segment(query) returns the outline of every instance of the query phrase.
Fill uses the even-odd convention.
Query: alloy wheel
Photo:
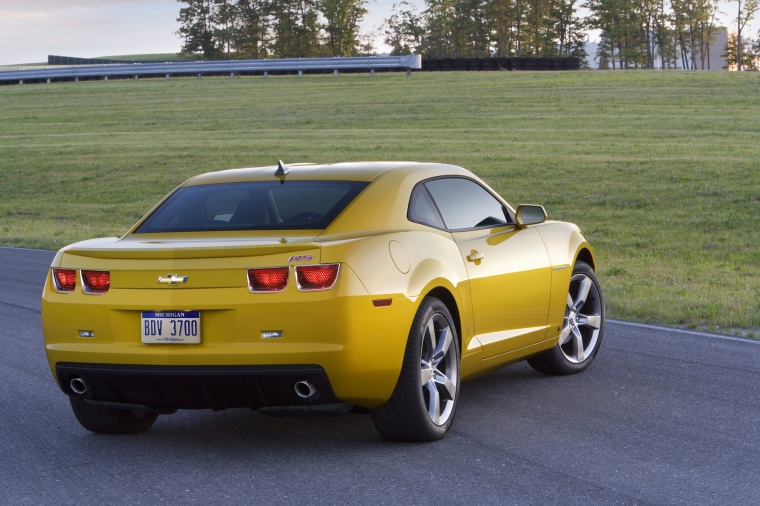
[[[423,400],[430,420],[436,425],[444,425],[453,413],[457,391],[458,379],[457,356],[452,341],[454,335],[446,318],[441,313],[434,313],[426,323],[422,339],[422,346],[420,376]]]
[[[573,363],[580,363],[591,356],[597,344],[602,323],[602,304],[599,289],[593,279],[583,273],[576,273],[571,279],[566,308],[564,322],[559,338],[560,349],[567,360]]]

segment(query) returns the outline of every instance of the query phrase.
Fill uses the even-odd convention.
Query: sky
[[[181,5],[175,0],[0,0],[0,65],[9,65],[46,62],[49,54],[90,58],[103,56],[178,52],[182,42],[175,33],[178,28],[177,19]],[[385,18],[389,17],[392,5],[401,0],[368,0],[366,6],[369,12],[363,25],[366,32],[373,27],[379,28]],[[729,19],[735,18],[737,2],[724,2],[722,10],[731,13],[722,17],[723,24],[730,23]],[[760,24],[756,19],[747,35],[755,37]],[[407,0],[420,6],[424,5],[423,0]]]

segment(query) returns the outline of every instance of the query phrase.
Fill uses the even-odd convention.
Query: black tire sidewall
[[[460,381],[459,364],[460,360],[458,334],[449,310],[438,298],[427,296],[421,303],[411,324],[399,378],[389,401],[372,412],[372,420],[379,433],[386,439],[391,441],[422,442],[436,441],[444,437],[453,424],[458,404]],[[429,417],[422,391],[420,373],[423,339],[426,324],[436,313],[445,318],[452,333],[452,352],[456,354],[454,362],[457,369],[456,393],[450,416],[444,424],[436,425]]]

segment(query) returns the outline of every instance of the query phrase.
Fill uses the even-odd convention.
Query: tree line
[[[374,53],[377,39],[381,38],[394,54],[420,54],[427,58],[544,57],[568,56],[586,57],[585,43],[589,29],[601,34],[597,52],[594,56],[601,68],[667,68],[706,69],[715,64],[707,58],[714,40],[719,0],[425,0],[422,12],[406,1],[395,4],[380,33],[361,35],[367,0],[178,0],[181,5],[178,21],[183,53],[201,52],[206,59],[243,58],[276,58],[365,55]],[[733,0],[737,3],[736,35],[730,36],[724,55],[732,66],[754,71],[760,54],[760,44],[750,45],[743,33],[760,8],[760,0]],[[578,8],[583,8],[586,15],[580,16]]]
[[[178,33],[183,41],[181,52],[186,54],[200,52],[207,59],[256,59],[272,57],[284,58],[330,56],[348,56],[371,52],[372,48],[362,44],[359,31],[366,11],[366,0],[178,0],[182,5],[178,19],[180,26]]]

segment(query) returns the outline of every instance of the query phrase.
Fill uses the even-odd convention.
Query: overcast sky
[[[0,65],[46,62],[49,54],[82,57],[158,53],[177,53],[182,43],[175,33],[178,28],[176,20],[181,6],[176,0],[0,0]],[[367,5],[369,13],[364,22],[365,31],[374,26],[379,27],[388,16],[392,5],[401,0],[368,0]],[[736,18],[736,1],[724,3],[723,10],[731,13],[730,18]],[[755,38],[760,23],[756,20],[751,31],[746,34]],[[407,0],[422,6],[424,0]],[[728,22],[729,16],[723,16],[724,23]]]

